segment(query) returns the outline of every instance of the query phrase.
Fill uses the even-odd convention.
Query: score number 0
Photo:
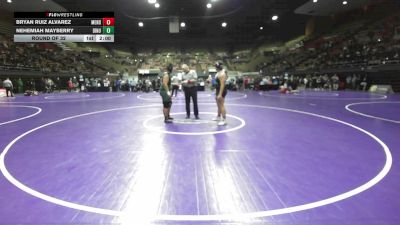
[[[103,18],[103,26],[114,26],[115,22],[114,18]]]
[[[114,34],[114,26],[115,22],[114,18],[103,18],[103,34]]]

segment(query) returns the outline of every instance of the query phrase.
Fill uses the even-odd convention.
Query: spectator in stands
[[[314,74],[311,76],[310,83],[310,88],[315,89],[316,89],[317,85],[316,84],[317,76],[318,75]]]
[[[148,77],[144,80],[145,84],[145,92],[150,92],[152,83],[151,82],[149,77]]]
[[[212,78],[211,74],[209,74],[206,80],[206,88],[210,88],[208,89],[212,90]]]
[[[180,84],[180,80],[178,76],[176,74],[174,77],[173,75],[172,82],[172,96],[177,97],[177,95],[179,88]],[[175,92],[175,96],[174,94]]]
[[[131,85],[132,87],[132,91],[135,92],[137,91],[137,85],[138,83],[136,78],[133,78],[132,81]]]
[[[94,78],[90,78],[90,85],[92,89],[92,90],[97,91],[98,91],[97,82],[98,81]]]
[[[352,78],[349,74],[346,78],[346,89],[350,89],[352,84]]]
[[[249,89],[250,78],[246,77],[244,79],[244,87],[245,89]]]
[[[339,76],[338,78],[337,74],[334,74],[331,79],[332,80],[333,90],[337,91],[339,87]]]
[[[309,80],[308,76],[307,76],[303,78],[303,83],[305,87],[305,89],[307,89],[309,84]]]
[[[119,92],[121,89],[121,82],[122,82],[120,78],[118,78],[115,82],[116,91]]]
[[[76,77],[75,75],[72,80],[73,83],[73,87],[77,93],[79,90],[79,83],[77,78]]]
[[[83,91],[81,92],[85,91],[86,87],[85,86],[85,80],[83,75],[81,74],[80,73],[78,83],[79,83],[79,87],[80,91]]]
[[[324,90],[331,90],[331,85],[330,80],[327,74],[326,73],[323,77],[322,75],[322,86]]]
[[[90,79],[89,78],[85,78],[84,81],[85,91],[89,91],[87,90],[91,89]]]
[[[132,79],[128,79],[124,82],[126,82],[128,89],[129,92],[132,92],[133,87],[132,83],[133,85]]]
[[[110,82],[107,76],[103,81],[103,83],[105,90],[111,92],[112,91],[112,87],[110,86]]]
[[[61,84],[60,77],[57,77],[56,79],[56,83],[55,84],[58,91],[59,93],[61,90]]]
[[[215,88],[216,86],[216,81],[215,76],[211,76],[210,74],[211,78],[211,88],[210,88],[212,92]]]
[[[34,79],[32,78],[28,84],[28,88],[29,90],[36,91],[36,83]]]
[[[7,77],[3,82],[3,86],[6,90],[6,96],[9,97],[14,97],[13,90],[13,85],[10,79]],[[10,96],[9,94],[10,92]]]
[[[360,84],[361,88],[361,90],[366,91],[367,85],[367,78],[368,77],[364,76]]]
[[[139,80],[139,86],[141,91],[144,92],[146,91],[146,80],[142,78],[142,79]]]
[[[362,76],[358,74],[356,77],[356,90],[360,90],[360,84],[362,80],[361,77]]]
[[[289,80],[288,82],[292,90],[297,90],[298,84],[298,79],[292,75],[289,79]]]
[[[47,91],[46,90],[46,80],[43,76],[39,81],[37,87],[38,91],[43,92]]]
[[[46,93],[50,93],[54,91],[53,90],[54,83],[50,78],[46,78],[48,79],[45,79],[45,85]]]
[[[156,91],[156,79],[152,79],[151,84],[152,90],[155,91]]]
[[[24,93],[24,86],[23,88],[24,84],[21,78],[19,78],[17,82],[18,89],[18,93]]]
[[[317,77],[316,80],[316,86],[317,90],[321,90],[322,86],[322,76],[321,75]]]
[[[356,74],[353,74],[351,81],[352,86],[351,86],[353,90],[356,90],[357,88],[357,79],[358,79]]]
[[[74,86],[73,81],[72,83],[72,78],[69,78],[68,82],[67,80],[67,86],[68,92],[71,92],[73,90]]]
[[[103,84],[101,79],[99,78],[96,79],[97,83],[97,87],[99,91],[100,89],[100,92],[103,88]]]
[[[185,95],[186,111],[187,114],[186,119],[190,119],[190,100],[192,97],[194,108],[194,114],[196,119],[199,119],[199,114],[197,100],[197,74],[194,70],[190,70],[189,66],[183,63],[182,67],[183,73],[182,80],[182,84],[184,91]]]

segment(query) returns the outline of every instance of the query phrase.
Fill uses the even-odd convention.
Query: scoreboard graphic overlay
[[[14,26],[14,42],[114,42],[114,34],[115,20],[113,12],[14,12],[14,17],[15,21]]]

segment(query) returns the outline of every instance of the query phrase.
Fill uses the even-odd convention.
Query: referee
[[[198,105],[197,102],[197,75],[195,71],[189,69],[188,65],[184,64],[181,67],[183,71],[184,72],[182,78],[182,86],[184,91],[185,97],[186,107],[186,111],[187,115],[186,119],[190,119],[190,98],[192,98],[194,107],[194,114],[196,119],[199,119]]]

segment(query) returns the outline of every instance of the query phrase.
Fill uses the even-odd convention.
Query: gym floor
[[[140,224],[185,224],[230,225],[235,224],[318,225],[400,225],[400,166],[398,162],[400,155],[400,95],[387,95],[358,92],[319,92],[307,91],[286,95],[275,92],[229,92],[226,98],[228,126],[219,126],[211,119],[217,115],[212,92],[198,92],[200,120],[185,120],[184,98],[180,92],[172,105],[173,124],[163,124],[161,97],[156,93],[58,93],[29,97],[20,96],[0,99],[0,204],[0,224],[39,224],[92,225],[119,224],[123,225]]]

